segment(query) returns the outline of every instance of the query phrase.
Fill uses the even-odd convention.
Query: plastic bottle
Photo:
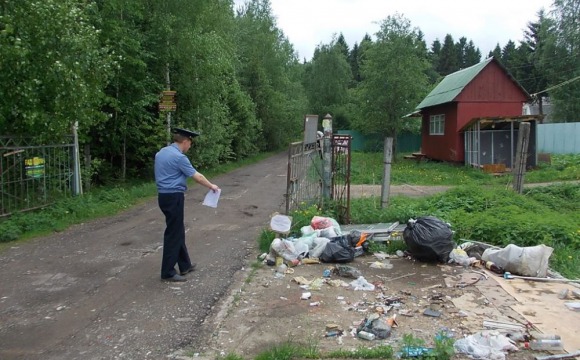
[[[539,340],[561,340],[561,336],[556,334],[545,334],[534,331],[529,333],[532,339]]]
[[[532,340],[524,344],[525,348],[529,348],[533,350],[563,350],[563,345],[561,340],[559,339],[539,339],[535,340]]]
[[[495,273],[500,274],[504,274],[505,270],[499,266],[494,263],[490,261],[486,261],[484,265],[485,265],[485,268]]]
[[[357,336],[360,338],[368,340],[373,340],[375,339],[375,335],[372,333],[370,333],[365,331],[361,331],[359,332],[358,332]]]

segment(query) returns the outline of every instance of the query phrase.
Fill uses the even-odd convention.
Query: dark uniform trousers
[[[187,270],[192,266],[188,253],[185,242],[184,211],[184,193],[179,192],[177,193],[158,193],[158,203],[161,210],[164,214],[166,219],[166,228],[164,233],[163,254],[161,269],[161,278],[170,278],[176,274],[175,265],[178,265],[180,272]]]

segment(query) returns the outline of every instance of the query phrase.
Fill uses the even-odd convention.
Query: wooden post
[[[390,182],[390,177],[392,157],[393,142],[393,138],[387,136],[384,140],[384,173],[381,191],[381,209],[387,208],[389,204]]]
[[[514,178],[513,189],[521,194],[523,190],[524,179],[525,169],[526,171],[527,157],[530,133],[530,123],[523,122],[519,124],[519,129],[518,140],[516,150],[516,159],[513,165],[513,174]]]

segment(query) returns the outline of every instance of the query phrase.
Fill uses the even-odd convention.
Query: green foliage
[[[419,37],[418,29],[412,28],[409,20],[398,14],[393,16],[389,16],[381,22],[381,29],[376,35],[378,40],[366,50],[366,58],[361,67],[363,78],[358,90],[359,103],[361,107],[362,116],[354,121],[352,126],[366,134],[370,133],[396,137],[402,126],[402,117],[413,110],[427,92],[427,82],[426,72],[428,65],[423,40]]]
[[[238,355],[230,353],[223,357],[218,357],[219,360],[244,360],[244,358]]]
[[[552,117],[554,121],[565,122],[576,121],[580,110],[580,103],[576,100],[580,95],[580,82],[576,80],[580,75],[580,62],[576,61],[580,56],[580,28],[577,20],[580,16],[580,7],[577,0],[555,0],[553,4],[553,8],[548,18],[541,22],[540,31],[542,43],[540,57],[541,69],[545,71],[548,86],[549,94],[554,110]]]
[[[263,137],[256,142],[262,150],[273,150],[284,146],[298,137],[302,128],[303,114],[307,112],[306,99],[303,88],[300,84],[301,76],[299,65],[292,46],[281,30],[277,27],[268,1],[260,0],[251,0],[246,3],[239,12],[236,20],[237,27],[235,37],[239,61],[236,68],[239,75],[241,88],[249,95],[255,105],[255,116],[260,122]]]
[[[403,159],[404,154],[400,154],[391,165],[391,184],[398,185],[402,184],[425,185],[431,186],[436,185],[454,186],[459,185],[502,185],[507,186],[511,184],[512,178],[511,173],[501,177],[494,177],[479,170],[470,167],[442,162],[423,162],[419,163]],[[548,182],[570,180],[580,180],[580,154],[553,154],[551,164],[541,164],[535,169],[527,171],[525,175],[526,183]],[[382,183],[383,169],[383,153],[352,152],[351,173],[351,184],[372,184],[377,185]]]
[[[285,342],[278,345],[272,346],[270,349],[259,354],[253,360],[290,360],[294,358],[296,354],[300,354],[300,347],[296,344],[289,342]]]
[[[342,349],[334,351],[330,351],[329,353],[324,355],[323,358],[327,358],[336,359],[340,358],[345,359],[393,359],[393,350],[391,346],[385,345],[380,345],[373,347],[369,348],[361,346],[354,350],[346,350]]]
[[[0,222],[0,243],[4,242],[8,242],[16,240],[22,235],[22,231],[20,227],[14,222],[4,220]]]
[[[88,15],[94,9],[92,4],[85,4],[72,0],[32,0],[4,2],[0,12],[0,91],[3,95],[0,100],[0,132],[4,134],[31,134],[40,139],[45,141],[71,133],[71,127],[77,120],[82,131],[103,118],[97,111],[103,97],[103,88],[107,82],[113,63],[105,47],[101,47],[98,40],[98,32]]]
[[[270,245],[275,238],[276,237],[276,233],[270,230],[266,229],[263,229],[258,239],[258,245],[260,252],[268,252],[270,249]]]
[[[362,223],[395,222],[406,223],[408,219],[428,215],[435,216],[452,225],[455,240],[463,239],[476,240],[499,246],[514,244],[521,246],[533,246],[542,243],[555,249],[550,265],[565,276],[576,277],[580,276],[579,268],[580,238],[580,197],[578,186],[565,184],[527,190],[524,194],[520,195],[512,191],[496,187],[482,188],[478,186],[466,186],[454,188],[444,193],[419,199],[396,197],[391,200],[391,205],[384,210],[380,208],[380,199],[376,198],[351,199],[351,216],[353,223]]]
[[[331,44],[318,46],[315,51],[312,60],[305,68],[303,84],[309,99],[310,108],[312,113],[324,115],[329,113],[334,116],[333,128],[341,128],[340,124],[348,123],[349,112],[345,111],[350,103],[348,88],[352,80],[352,73],[347,57],[344,53],[346,45],[344,38],[332,39]],[[338,41],[342,39],[342,43]]]
[[[452,358],[455,353],[453,345],[454,343],[454,339],[449,337],[443,332],[439,332],[434,339],[435,346],[432,348],[426,348],[424,340],[416,337],[411,334],[403,334],[403,340],[400,346],[400,358],[415,358],[426,359],[447,360]]]
[[[553,154],[552,159],[550,164],[540,163],[537,169],[529,171],[525,174],[525,182],[549,182],[559,180],[580,180],[580,154]]]

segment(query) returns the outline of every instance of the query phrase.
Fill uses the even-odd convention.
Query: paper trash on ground
[[[203,205],[215,208],[217,208],[217,206],[221,192],[221,189],[217,190],[218,191],[209,190],[204,199],[203,204]]]

